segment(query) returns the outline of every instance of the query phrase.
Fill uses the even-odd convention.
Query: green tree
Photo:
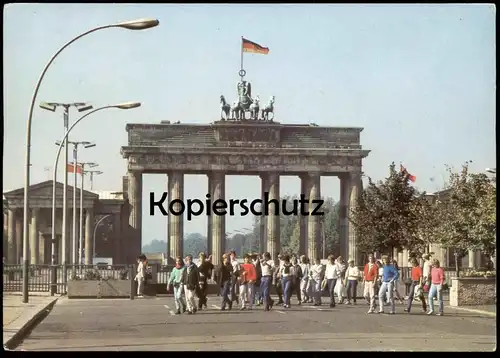
[[[438,241],[443,247],[451,249],[454,253],[457,276],[459,273],[459,261],[471,250],[482,250],[486,254],[491,256],[495,251],[496,231],[496,188],[492,180],[482,173],[470,173],[469,168],[470,162],[466,162],[459,172],[454,172],[452,168],[448,167],[449,179],[445,197],[441,198],[439,205],[441,209]]]
[[[382,182],[375,183],[369,178],[368,187],[362,191],[359,199],[348,218],[357,231],[357,243],[362,253],[366,254],[376,251],[390,253],[395,249],[408,249],[412,252],[421,250],[422,240],[419,234],[420,217],[418,208],[422,205],[425,193],[420,194],[409,182],[409,173],[397,171],[394,161],[389,168],[389,176]]]
[[[194,257],[198,257],[199,253],[203,252],[207,253],[207,241],[206,237],[199,233],[191,233],[186,235],[184,239],[183,252],[184,256],[190,254]]]

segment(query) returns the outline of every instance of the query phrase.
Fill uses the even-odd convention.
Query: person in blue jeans
[[[294,268],[290,261],[290,257],[287,255],[283,255],[283,264],[279,272],[279,277],[281,278],[282,288],[283,286],[284,303],[283,308],[290,308],[290,298],[292,290],[291,291],[292,285],[292,281],[294,278]]]
[[[261,291],[263,296],[264,304],[264,310],[269,311],[272,307],[274,303],[270,296],[270,288],[272,281],[274,273],[275,267],[274,261],[271,260],[271,256],[269,252],[265,252],[263,256],[262,260],[260,261],[262,273],[261,282]]]
[[[429,306],[429,311],[426,313],[429,315],[434,314],[434,304],[433,300],[436,295],[439,304],[438,311],[437,315],[442,316],[444,312],[444,307],[443,294],[442,290],[445,282],[445,274],[444,269],[440,266],[440,262],[436,259],[432,259],[431,278],[431,286],[429,290],[428,300]]]
[[[382,258],[383,266],[382,280],[380,288],[378,293],[379,305],[379,313],[384,313],[384,301],[386,294],[389,296],[389,300],[391,309],[390,314],[395,314],[394,287],[394,282],[399,278],[399,274],[397,269],[390,263],[388,256],[384,255]]]
[[[218,283],[221,289],[221,298],[222,296],[221,309],[222,311],[226,310],[226,305],[230,311],[232,308],[232,301],[230,297],[231,289],[231,285],[233,281],[233,268],[230,262],[229,257],[226,253],[222,257],[222,261],[218,269]]]
[[[174,300],[176,308],[176,314],[179,315],[186,311],[186,304],[185,300],[183,296],[184,290],[184,286],[182,283],[182,281],[184,274],[185,267],[183,259],[180,257],[176,257],[176,265],[173,269],[170,275],[167,287],[167,291],[170,291],[173,285]]]

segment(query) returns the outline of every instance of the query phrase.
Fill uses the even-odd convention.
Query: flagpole
[[[241,36],[241,62],[240,62],[241,64],[240,69],[243,70],[243,36]]]

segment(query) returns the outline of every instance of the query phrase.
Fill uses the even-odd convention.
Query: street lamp
[[[80,215],[79,238],[79,256],[78,254],[79,265],[83,264],[82,257],[83,259],[83,212],[84,190],[84,175],[86,174],[85,167],[87,166],[90,168],[97,167],[98,164],[91,162],[81,162],[80,165],[81,173],[81,177],[80,198]]]
[[[40,108],[55,112],[58,107],[62,107],[64,111],[63,115],[64,129],[64,133],[68,132],[69,122],[69,108],[73,107],[77,108],[78,112],[84,112],[93,109],[92,105],[90,105],[84,102],[67,103],[49,102],[40,102]],[[62,264],[65,265],[68,259],[66,256],[68,240],[67,235],[67,203],[67,192],[68,170],[66,165],[64,169],[63,194],[63,205],[62,228],[62,244],[61,250]],[[56,145],[65,147],[65,154],[64,159],[67,164],[68,160],[68,138],[67,136],[64,142],[56,142]]]
[[[52,209],[52,246],[51,250],[52,258],[52,265],[55,265],[55,246],[56,234],[55,230],[56,222],[56,191],[57,173],[57,169],[59,158],[61,152],[62,146],[59,146],[56,156],[53,168]],[[62,143],[66,139],[73,128],[82,120],[91,114],[95,113],[95,112],[110,108],[125,109],[130,109],[139,107],[141,104],[138,102],[128,102],[120,104],[104,106],[93,110],[85,114],[72,124],[61,141]],[[82,217],[82,213],[80,213],[80,217]]]
[[[77,257],[76,253],[77,239],[77,229],[76,224],[77,208],[76,210],[77,204],[76,198],[78,175],[77,177],[78,171],[77,162],[78,152],[78,148],[80,145],[84,148],[89,148],[94,147],[97,145],[87,141],[70,141],[66,140],[68,144],[73,144],[73,161],[72,172],[74,173],[73,196],[73,210],[72,245],[71,264],[76,264]],[[61,141],[56,141],[56,145],[61,146]],[[66,164],[65,173],[68,171],[68,164]],[[64,225],[64,218],[63,220],[63,227]]]
[[[496,174],[496,168],[486,168],[485,171],[492,174]]]
[[[140,19],[138,20],[128,21],[110,25],[100,26],[87,31],[75,37],[71,40],[63,45],[49,60],[43,69],[37,81],[32,98],[27,121],[25,156],[24,191],[23,226],[23,303],[28,303],[29,266],[28,255],[29,251],[28,242],[29,233],[28,235],[29,225],[28,220],[29,198],[30,174],[31,139],[32,118],[37,95],[42,81],[48,69],[58,55],[65,49],[80,38],[97,31],[109,28],[122,28],[132,30],[142,30],[151,28],[159,25],[158,19]]]
[[[112,214],[108,214],[104,216],[95,224],[95,225],[93,233],[93,251],[92,258],[94,259],[96,255],[96,248],[95,250],[96,245],[96,241],[95,237],[96,235],[96,231],[102,221],[107,218],[111,216],[112,216]]]
[[[92,192],[93,188],[93,179],[94,175],[99,175],[103,174],[103,172],[99,170],[90,170],[86,171],[90,176],[89,181],[90,179],[90,189]]]

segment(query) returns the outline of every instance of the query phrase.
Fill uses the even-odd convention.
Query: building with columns
[[[130,208],[129,225],[134,238],[131,244],[140,252],[141,243],[142,185],[142,175],[146,173],[165,175],[167,183],[165,187],[168,192],[168,202],[178,199],[185,200],[184,189],[184,174],[203,174],[208,176],[207,192],[211,195],[212,202],[218,199],[229,200],[225,194],[225,179],[227,175],[255,175],[261,178],[262,200],[267,192],[269,200],[275,199],[280,200],[280,177],[284,175],[301,177],[301,193],[310,200],[321,199],[320,176],[338,176],[341,183],[341,252],[344,257],[360,260],[356,245],[356,234],[348,220],[349,209],[357,198],[361,190],[362,160],[369,154],[369,150],[364,150],[360,143],[361,128],[344,128],[303,125],[285,125],[270,121],[228,121],[223,120],[208,124],[127,124],[128,145],[121,148],[122,155],[128,162],[128,178],[127,189]],[[312,258],[320,257],[321,243],[320,216],[301,216],[301,229],[300,251]],[[211,215],[208,221],[208,247],[214,263],[218,264],[224,251],[227,216]],[[270,214],[261,221],[260,243],[276,260],[280,249],[280,222],[271,205]],[[183,254],[183,216],[168,215],[166,219],[168,230],[168,256],[172,258]],[[176,203],[173,210],[179,210],[180,204]]]
[[[128,218],[129,212],[126,195],[120,192],[112,196],[101,193],[96,193],[84,190],[83,201],[84,236],[83,241],[85,263],[90,265],[92,257],[109,257],[113,259],[113,263],[132,263],[138,254],[129,249],[128,241],[130,237],[128,225]],[[29,252],[31,264],[50,264],[52,247],[52,195],[53,181],[46,181],[30,186],[29,191],[30,198],[29,223]],[[17,264],[22,263],[23,243],[23,213],[24,187],[3,194],[4,208],[4,263]],[[58,182],[56,186],[56,230],[55,247],[56,263],[62,263],[62,230],[63,184]],[[72,262],[73,204],[73,186],[67,185],[68,208],[66,241],[66,255],[68,264]],[[77,225],[79,228],[80,212],[80,189],[77,189]],[[79,241],[79,229],[77,229],[77,244]],[[94,232],[95,234],[95,251],[94,248]],[[97,222],[101,223],[96,227]]]

